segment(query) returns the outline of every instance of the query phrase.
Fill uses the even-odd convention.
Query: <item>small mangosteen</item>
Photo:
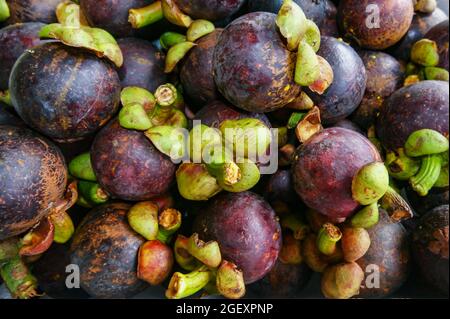
[[[198,215],[194,223],[194,232],[198,233],[201,239],[207,241],[213,240],[218,242],[223,258],[236,264],[243,272],[246,284],[250,284],[259,280],[269,273],[276,261],[281,247],[281,229],[276,217],[275,213],[268,203],[261,197],[251,192],[244,192],[240,193],[223,193],[214,198],[208,205],[205,210]]]
[[[444,205],[435,208],[422,217],[420,222],[412,236],[412,246],[414,259],[422,275],[428,284],[445,295],[449,295],[449,205]]]
[[[174,180],[176,167],[168,157],[159,152],[149,139],[141,132],[125,129],[121,127],[118,120],[113,120],[104,128],[98,133],[92,145],[91,151],[92,165],[96,176],[100,184],[111,196],[125,200],[136,201],[147,200],[166,193]]]
[[[21,23],[30,22],[52,23],[57,21],[55,12],[57,7],[63,0],[9,0],[7,1],[10,12],[10,18],[6,21],[8,25],[9,24]]]

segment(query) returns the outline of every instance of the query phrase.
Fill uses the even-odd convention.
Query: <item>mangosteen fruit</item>
[[[235,20],[224,29],[216,46],[213,60],[215,81],[219,91],[230,102],[239,108],[252,112],[262,113],[271,111],[281,108],[293,100],[300,92],[300,88],[294,81],[296,58],[295,53],[288,51],[275,23],[276,15],[271,13],[263,12],[255,12],[243,16]]]
[[[34,226],[43,218],[50,214],[51,210],[65,194],[67,181],[67,167],[63,156],[57,147],[48,140],[25,128],[5,125],[0,125],[0,236],[0,240],[21,234]]]
[[[196,218],[194,224],[194,232],[198,233],[200,238],[205,241],[217,241],[223,258],[236,264],[243,272],[246,284],[254,283],[268,274],[276,262],[281,246],[281,229],[276,217],[275,213],[268,203],[260,196],[251,192],[243,192],[241,193],[223,193],[212,199],[205,209]]]
[[[412,246],[414,259],[422,275],[428,284],[435,289],[445,295],[449,295],[449,205],[444,205],[435,208],[422,217],[412,236]]]
[[[109,193],[112,197],[132,201],[138,201],[147,200],[166,193],[174,180],[176,167],[169,157],[159,152],[149,139],[141,132],[126,129],[121,127],[117,119],[112,121],[98,133],[92,145],[91,152],[92,165],[98,181],[104,190]]]
[[[55,12],[57,7],[63,0],[8,0],[7,2],[10,12],[10,18],[6,21],[8,25],[9,24],[32,22],[52,23],[57,21]]]
[[[359,54],[365,66],[367,74],[367,84],[365,93],[362,101],[360,105],[351,117],[352,120],[366,130],[375,123],[379,111],[385,99],[401,87],[404,75],[401,64],[393,57],[383,52],[369,51],[361,51]]]
[[[324,94],[320,95],[309,90],[306,91],[308,95],[319,108],[321,112],[321,116],[323,124],[333,124],[349,116],[360,104],[363,98],[366,87],[367,75],[363,62],[354,49],[349,45],[341,40],[330,37],[322,37],[322,40],[318,55],[326,59],[330,64],[334,73],[334,80],[330,87],[326,90]]]
[[[20,119],[7,109],[7,106],[1,103],[0,104],[0,125],[8,125],[19,126],[23,126],[24,124]]]
[[[380,211],[380,218],[378,224],[368,229],[371,242],[370,248],[364,256],[360,259],[357,262],[366,274],[366,279],[363,283],[360,293],[357,297],[366,298],[384,298],[391,295],[401,288],[408,278],[411,269],[411,263],[408,232],[402,224],[394,221],[390,218],[387,212],[382,209]]]
[[[412,188],[408,187],[406,190],[408,199],[416,213],[421,216],[425,214],[435,208],[449,203],[449,187],[443,188],[432,188],[427,196],[423,197],[418,195]]]
[[[377,120],[376,129],[379,140],[386,149],[392,151],[403,148],[409,136],[414,132],[423,129],[429,129],[437,131],[447,137],[449,136],[449,90],[448,83],[443,81],[421,81],[421,82],[399,89],[388,98],[380,109],[380,114]]]
[[[25,50],[29,49],[43,43],[38,36],[40,30],[45,24],[34,22],[28,22],[30,23],[16,24],[8,26],[0,30],[0,47],[2,48],[0,51],[0,61],[2,61],[0,68],[0,90],[7,90],[9,86],[9,78],[15,62],[21,56]]]
[[[74,142],[94,133],[110,119],[112,118],[118,109],[120,101],[120,83],[118,75],[114,67],[108,62],[80,49],[68,47],[60,43],[53,42],[44,44],[27,51],[19,58],[12,71],[10,79],[10,89],[11,99],[16,111],[27,125],[58,142]]]
[[[295,190],[307,206],[323,214],[335,219],[348,217],[356,211],[359,205],[352,197],[352,180],[356,173],[367,164],[381,161],[380,155],[376,148],[366,137],[356,132],[342,128],[329,128],[315,134],[301,146],[297,150],[295,154],[292,169]]]
[[[124,38],[117,41],[122,53],[124,59],[122,67],[118,71],[122,86],[122,88],[134,86],[143,88],[151,92],[155,92],[160,85],[167,83],[167,75],[164,73],[165,57],[164,53],[157,49],[149,42],[135,38]]]
[[[355,41],[361,47],[374,50],[383,50],[392,46],[401,40],[410,28],[414,13],[414,6],[413,1],[409,0],[341,0],[338,9],[338,18],[341,29],[344,35],[348,38]]]
[[[350,120],[346,119],[344,119],[334,124],[333,127],[338,127],[348,129],[359,133],[363,135],[365,135],[365,134],[359,126]]]
[[[181,10],[189,16],[195,19],[204,19],[212,21],[222,20],[227,18],[231,16],[237,12],[245,2],[245,0],[175,0],[175,2]]]
[[[80,270],[80,282],[81,288],[94,298],[126,298],[134,296],[145,289],[147,285],[137,277],[137,270],[138,252],[145,239],[133,231],[127,222],[127,215],[130,205],[122,203],[113,203],[95,208],[87,215],[79,226],[74,236],[71,246],[71,263],[78,266]]]
[[[448,19],[431,28],[428,32],[424,37],[425,38],[436,42],[438,49],[439,53],[439,57],[440,57],[438,66],[445,69],[449,72],[449,31],[448,33],[449,27],[449,21]]]

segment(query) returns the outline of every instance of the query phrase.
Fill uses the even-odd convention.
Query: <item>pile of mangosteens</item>
[[[175,299],[220,296],[227,298],[307,298],[319,296],[332,299],[448,296],[449,153],[448,16],[433,0],[137,0],[129,1],[95,0],[0,0],[0,282],[13,298],[117,298],[148,297],[148,287],[157,287],[150,297]]]

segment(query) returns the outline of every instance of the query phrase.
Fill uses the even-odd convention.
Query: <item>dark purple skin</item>
[[[449,31],[448,33],[449,27],[449,19],[440,23],[432,28],[424,37],[425,38],[436,42],[438,47],[440,57],[440,61],[438,66],[445,69],[449,72]]]
[[[184,91],[192,105],[196,108],[200,108],[209,103],[221,98],[214,81],[213,70],[213,59],[214,51],[222,29],[216,29],[215,31],[203,37],[196,41],[197,46],[192,49],[185,58],[180,69],[180,80]]]
[[[263,196],[273,207],[277,206],[276,203],[279,202],[287,205],[293,208],[298,209],[299,203],[298,197],[295,192],[293,185],[292,175],[290,171],[286,169],[280,169],[274,174],[270,176],[264,188]]]
[[[155,48],[150,42],[134,38],[124,38],[117,41],[124,57],[124,62],[122,66],[118,71],[119,76],[121,80],[122,88],[130,86],[135,86],[143,88],[154,93],[159,86],[168,82],[167,75],[164,73],[165,57],[164,53]]]
[[[449,296],[449,205],[445,205],[435,208],[424,216],[422,218],[412,237],[412,249],[415,262],[424,278],[429,285],[443,294]]]
[[[33,273],[36,277],[38,281],[39,287],[47,296],[57,299],[84,299],[90,297],[81,289],[68,289],[66,283],[66,279],[69,274],[66,272],[66,268],[70,263],[70,253],[68,245],[52,244],[49,250],[44,253],[41,258],[39,258],[37,262],[33,263]]]
[[[24,126],[24,123],[16,116],[7,110],[7,106],[6,106],[1,103],[0,104],[0,125],[7,125],[20,126]]]
[[[414,132],[421,129],[430,129],[438,131],[447,137],[449,136],[449,88],[447,82],[439,81],[423,81],[416,84],[405,87],[397,91],[388,98],[381,109],[380,114],[377,120],[377,135],[384,147],[388,150],[394,151],[399,148],[403,148],[408,137]]]
[[[350,217],[360,206],[352,197],[351,185],[354,176],[360,168],[367,164],[381,160],[380,155],[375,147],[363,135],[344,128],[328,128],[314,135],[305,143],[297,149],[294,159],[292,170],[295,190],[307,206],[333,219]]]
[[[272,126],[269,120],[265,114],[259,113],[249,113],[241,110],[237,110],[233,107],[221,101],[214,101],[203,107],[200,111],[196,113],[194,120],[200,120],[202,124],[206,125],[210,127],[219,128],[220,124],[224,121],[229,120],[236,120],[246,118],[255,118],[261,120],[267,127],[271,128]]]
[[[9,0],[7,1],[10,12],[10,18],[5,22],[8,24],[31,22],[53,23],[57,21],[55,12],[58,5],[63,0]]]
[[[250,286],[249,289],[259,297],[264,298],[294,298],[299,297],[299,295],[303,289],[308,283],[313,273],[305,263],[298,265],[292,265],[284,264],[278,260],[268,275],[261,280]]]
[[[130,205],[122,203],[112,203],[95,208],[85,218],[77,229],[71,247],[71,263],[80,266],[80,285],[91,297],[106,299],[131,297],[143,291],[147,285],[136,277],[138,249],[146,240],[133,231],[127,222],[127,215]]]
[[[214,21],[225,19],[231,16],[238,11],[245,2],[245,0],[173,0],[183,12],[195,19],[204,19]]]
[[[53,144],[46,139],[27,129],[13,126],[0,125],[0,236],[0,240],[21,234],[37,224],[40,220],[48,215],[59,200],[63,198],[66,189],[67,179],[67,168],[63,155]]]
[[[276,14],[261,12],[257,12],[245,15],[235,20],[222,32],[215,50],[214,59],[214,73],[216,85],[224,97],[234,105],[250,112],[264,113],[281,108],[298,96],[300,88],[294,81],[296,58],[295,53],[288,51],[275,23]]]
[[[363,61],[352,47],[344,42],[332,37],[322,37],[322,42],[318,54],[329,62],[334,72],[334,80],[330,87],[321,95],[315,93],[307,90],[308,94],[320,109],[323,124],[332,124],[344,119],[352,113],[360,104],[363,98],[366,87],[367,76]]]
[[[0,61],[2,61],[0,65],[0,90],[7,90],[9,86],[9,80],[10,74],[15,62],[22,54],[26,50],[43,43],[38,36],[39,31],[45,25],[41,23],[32,22],[28,23],[11,25],[0,30],[0,54]]]
[[[119,107],[121,86],[116,70],[109,62],[98,58],[94,55],[85,51],[69,47],[59,43],[47,43],[28,51],[21,56],[15,65],[11,74],[10,83],[10,92],[12,102],[16,111],[29,126],[58,142],[71,142],[80,140],[95,132],[114,116]]]
[[[362,102],[355,112],[350,116],[353,121],[366,130],[375,123],[380,109],[385,99],[387,98],[402,86],[404,77],[403,69],[400,63],[393,57],[383,52],[369,51],[360,51],[359,54],[365,66],[367,74],[367,84],[365,93]]]
[[[365,135],[365,134],[359,126],[353,122],[347,119],[344,119],[334,124],[333,127],[338,127],[348,129],[354,131],[363,135]]]
[[[113,120],[97,134],[91,149],[92,164],[99,183],[109,194],[116,198],[131,201],[139,201],[148,200],[152,198],[166,193],[172,184],[175,174],[176,167],[169,158],[158,151],[151,142],[142,132],[135,131],[122,128],[117,120]]]
[[[400,60],[406,61],[410,61],[410,52],[413,44],[420,40],[424,38],[425,34],[433,27],[438,24],[448,19],[448,17],[441,9],[437,8],[433,13],[429,14],[425,14],[417,12],[414,16],[412,23],[407,33],[399,43],[389,49],[389,52],[395,57]]]
[[[378,224],[368,230],[371,241],[371,245],[365,256],[357,261],[367,276],[374,275],[373,270],[366,268],[371,265],[378,265],[380,273],[380,288],[373,287],[369,288],[362,287],[357,298],[384,298],[390,296],[403,286],[408,279],[411,269],[411,262],[408,232],[401,223],[397,223],[391,220],[386,211],[380,209],[380,220]]]
[[[407,197],[415,212],[421,216],[425,214],[435,208],[449,203],[449,187],[443,188],[432,188],[427,196],[423,197],[418,195],[417,192],[408,187],[407,189]]]
[[[197,217],[194,223],[194,232],[198,233],[200,238],[205,241],[216,240],[219,244],[223,258],[234,263],[243,271],[245,283],[250,284],[255,282],[267,275],[276,262],[281,246],[281,229],[276,217],[275,213],[268,203],[261,197],[251,192],[243,192],[241,193],[223,193],[214,198],[202,212]]]
[[[337,9],[333,2],[329,0],[295,0],[293,1],[301,7],[308,19],[310,19],[316,23],[320,30],[322,35],[327,36],[338,36],[338,28],[336,19]],[[284,0],[248,0],[248,11],[253,12],[262,11],[274,13],[278,13]]]

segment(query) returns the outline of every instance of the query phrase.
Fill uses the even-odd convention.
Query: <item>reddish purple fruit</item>
[[[140,40],[135,38],[124,38],[117,41],[124,57],[124,62],[122,66],[118,71],[119,76],[122,84],[122,88],[130,86],[135,86],[143,88],[151,92],[155,92],[160,85],[167,83],[167,76],[164,72],[165,59],[165,55],[150,43],[144,40]]]
[[[430,129],[435,130],[448,137],[449,135],[449,88],[447,82],[439,81],[423,81],[416,84],[405,87],[397,91],[388,98],[381,109],[380,114],[377,120],[377,135],[383,145],[386,149],[394,151],[399,148],[403,148],[408,137],[414,132],[421,129]]]
[[[238,11],[243,4],[244,4],[245,0],[175,0],[175,2],[183,12],[195,19],[204,19],[213,21],[220,20],[224,19],[229,17]]]
[[[58,5],[63,0],[9,0],[7,1],[10,12],[10,18],[6,21],[8,25],[9,24],[21,23],[30,22],[52,23],[57,21],[55,12]]]
[[[7,90],[9,86],[9,80],[10,74],[15,62],[26,49],[29,49],[43,43],[38,36],[39,31],[45,25],[41,23],[30,23],[16,24],[0,29],[0,61],[2,61],[0,65],[0,90]]]
[[[142,132],[135,131],[122,128],[117,120],[113,120],[103,129],[99,132],[94,141],[91,150],[91,158],[94,171],[101,186],[113,197],[131,201],[140,201],[147,200],[166,193],[174,180],[176,166],[172,162],[170,158],[159,152],[151,142]]]
[[[333,218],[346,218],[356,211],[360,205],[352,197],[352,179],[359,169],[367,164],[381,160],[380,155],[375,147],[364,136],[351,130],[340,128],[328,128],[312,136],[307,142],[297,149],[292,169],[295,189],[307,206],[323,214]]]
[[[196,43],[197,45],[189,52],[182,65],[180,71],[180,79],[184,92],[195,107],[196,109],[216,100],[220,99],[220,94],[218,91],[214,81],[213,70],[213,57],[215,48],[222,30],[217,28],[215,31],[199,39]]]
[[[435,208],[424,216],[422,218],[412,237],[413,245],[413,255],[416,263],[422,275],[428,284],[444,294],[449,295],[449,206],[446,205]]]
[[[59,142],[71,142],[80,140],[95,132],[114,116],[119,106],[120,100],[120,82],[116,71],[111,64],[87,52],[58,43],[47,43],[28,51],[21,56],[15,65],[11,74],[10,83],[10,92],[12,102],[16,111],[27,125]]]
[[[432,28],[424,37],[425,38],[436,42],[438,47],[440,58],[439,67],[444,68],[448,71],[449,69],[449,31],[448,33],[449,27],[449,19],[440,23]]]
[[[67,178],[67,170],[65,161],[61,153],[51,142],[27,129],[10,126],[0,126],[0,236],[0,240],[20,234],[34,226],[51,212],[51,208],[62,198],[66,190]]]
[[[315,93],[308,90],[308,94],[320,109],[321,113],[321,117],[324,124],[333,124],[349,116],[359,105],[363,98],[366,87],[367,75],[363,62],[354,49],[349,45],[342,41],[335,38],[327,37],[322,37],[322,42],[318,54],[327,60],[330,64],[334,72],[334,80],[330,87],[321,95]]]
[[[224,193],[214,198],[205,209],[196,219],[194,223],[194,232],[198,233],[201,239],[205,241],[214,240],[219,243],[223,258],[236,264],[243,272],[246,284],[253,283],[262,278],[271,270],[277,260],[281,245],[281,229],[273,210],[263,198],[251,192],[241,193]]]
[[[257,12],[245,15],[235,20],[224,29],[215,50],[214,59],[214,74],[216,85],[224,97],[234,105],[247,111],[260,113],[272,111],[281,108],[293,100],[300,93],[300,88],[294,81],[294,75],[296,60],[296,55],[292,52],[288,51],[275,23],[276,14],[261,12]]]
[[[146,240],[134,232],[128,224],[127,215],[130,205],[121,203],[114,203],[99,207],[91,211],[84,219],[76,231],[71,247],[71,263],[77,265],[80,270],[80,286],[93,298],[124,298],[131,297],[145,289],[147,285],[136,276],[138,249]]]

